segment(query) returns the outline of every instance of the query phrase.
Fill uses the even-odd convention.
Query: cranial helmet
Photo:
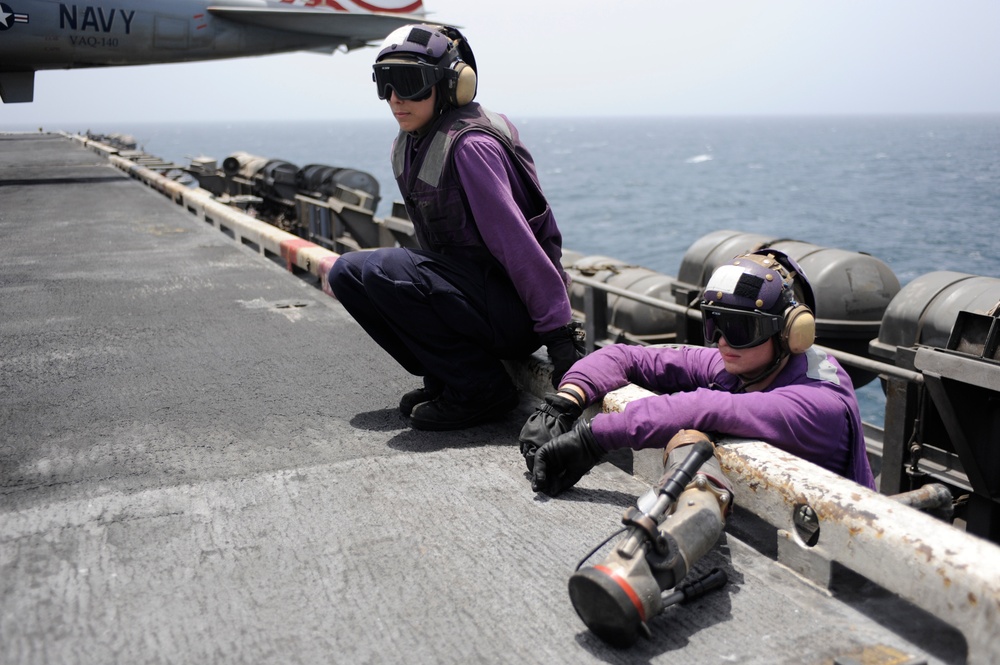
[[[705,288],[701,305],[706,343],[715,343],[722,335],[732,348],[747,348],[759,345],[772,337],[778,336],[780,355],[801,353],[814,343],[815,337],[814,299],[811,287],[796,262],[781,251],[767,248],[735,257],[731,262],[716,269]]]
[[[373,75],[379,98],[388,99],[393,90],[399,98],[419,101],[429,97],[434,86],[440,84],[439,93],[451,106],[464,106],[474,99],[477,88],[477,79],[475,58],[466,40],[457,29],[445,26],[418,24],[398,28],[387,36],[376,58]]]

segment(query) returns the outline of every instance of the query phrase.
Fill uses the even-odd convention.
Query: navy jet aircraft
[[[421,0],[0,0],[0,96],[4,102],[32,102],[36,70],[185,62],[309,50],[332,53],[335,49],[354,49],[383,38],[393,30],[408,23],[426,22]]]

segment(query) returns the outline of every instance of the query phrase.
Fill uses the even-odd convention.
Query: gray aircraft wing
[[[421,16],[381,13],[357,14],[324,10],[285,8],[276,9],[252,7],[210,6],[206,10],[216,16],[239,22],[277,30],[342,38],[349,44],[357,44],[382,39],[395,28],[414,23],[434,23]]]

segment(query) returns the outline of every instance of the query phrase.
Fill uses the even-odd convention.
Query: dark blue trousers
[[[511,389],[511,381],[499,359],[524,357],[539,347],[540,342],[524,305],[503,269],[490,258],[476,259],[401,248],[386,248],[345,253],[336,260],[328,275],[330,286],[337,298],[371,337],[410,373],[423,377],[425,386],[434,391],[442,390],[446,399],[461,402],[495,397]]]

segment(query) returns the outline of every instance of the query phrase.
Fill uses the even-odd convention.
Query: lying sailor
[[[858,403],[851,380],[836,360],[813,346],[815,336],[814,301],[811,287],[797,264],[779,250],[765,249],[737,257],[714,272],[704,291],[701,305],[706,343],[716,347],[647,347],[612,344],[581,359],[565,374],[556,393],[550,393],[525,424],[520,435],[521,450],[532,476],[533,490],[553,496],[572,486],[612,449],[663,447],[679,430],[688,429],[762,440],[875,490],[875,481],[868,461]],[[630,382],[659,394],[630,402],[622,413],[600,413],[588,422],[580,418],[584,408]]]

